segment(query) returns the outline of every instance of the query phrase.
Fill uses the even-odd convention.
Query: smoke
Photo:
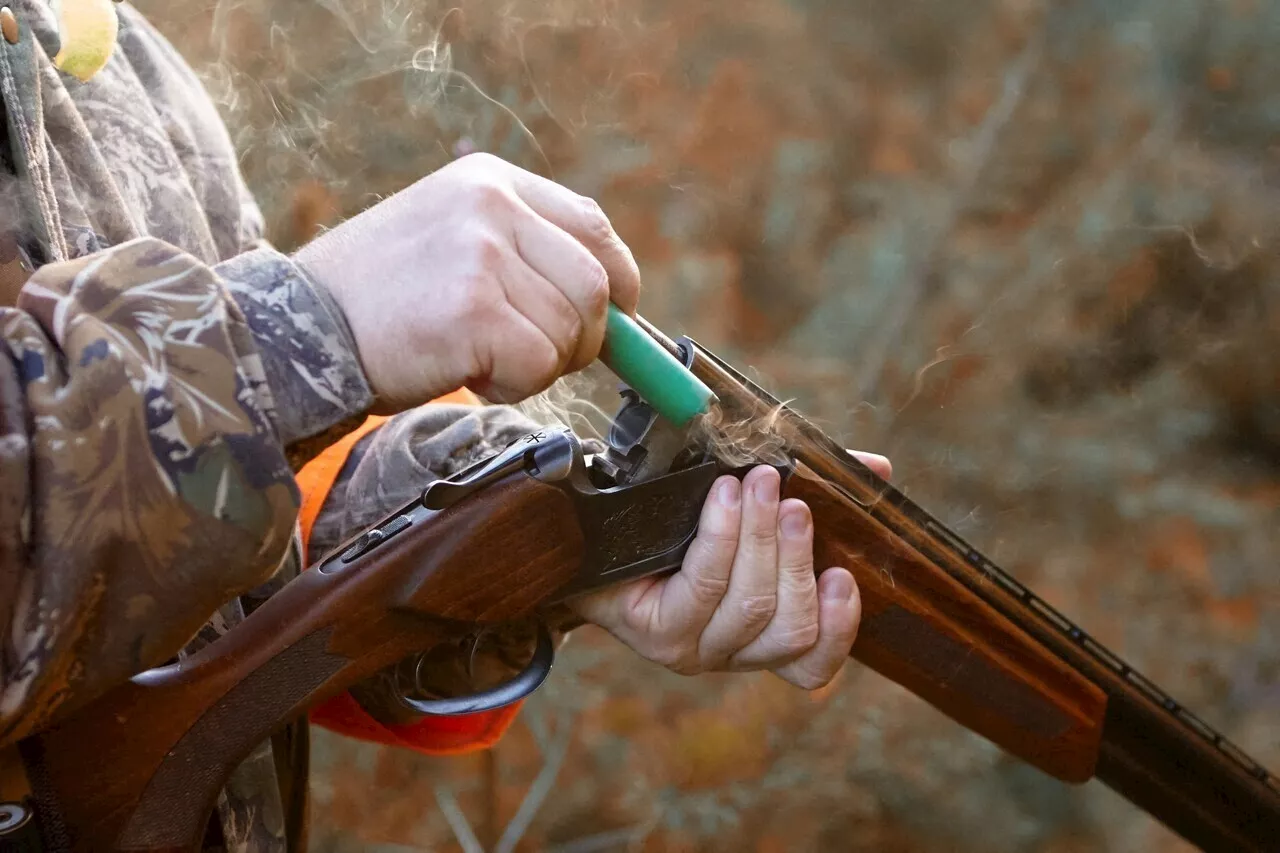
[[[578,373],[562,377],[544,392],[529,398],[513,407],[537,424],[558,425],[571,429],[579,438],[605,441],[614,413],[605,409],[607,399],[611,394],[611,381],[616,388],[617,378],[597,361]],[[615,391],[612,395],[616,408],[621,404]]]
[[[642,10],[621,0],[551,0],[547,2],[404,0],[210,0],[205,4],[134,0],[140,11],[170,38],[201,79],[229,130],[247,180],[267,219],[269,239],[286,251],[312,237],[316,227],[331,227],[471,151],[485,151],[557,181],[572,182],[561,175],[584,128],[597,132],[616,123],[619,94],[637,72],[637,56],[662,27],[641,20]],[[300,205],[330,211],[323,222],[296,211]],[[579,59],[586,50],[593,68],[587,73]],[[326,197],[316,205],[317,187]]]
[[[744,414],[735,414],[716,404],[705,413],[694,418],[686,430],[686,448],[699,454],[706,453],[731,469],[760,464],[784,465],[786,461],[791,432],[785,414],[786,403]],[[578,373],[560,378],[547,390],[518,404],[514,407],[536,424],[567,426],[582,440],[605,443],[619,400],[616,391],[618,379],[599,362]],[[607,408],[606,400],[617,403],[612,409]]]
[[[466,153],[480,149],[557,179],[544,139],[562,147],[585,127],[597,132],[618,121],[614,100],[635,75],[652,75],[667,54],[640,47],[663,37],[671,22],[647,23],[636,5],[622,0],[567,0],[446,3],[435,0],[215,0],[209,11],[207,44],[201,48],[189,34],[203,29],[200,23],[176,17],[191,14],[190,5],[138,0],[143,13],[175,39],[200,76],[230,129],[250,186],[266,214],[272,240],[284,250],[309,238],[317,226],[330,226]],[[565,425],[585,439],[604,440],[619,402],[615,377],[600,365],[559,381],[517,408],[537,423]],[[782,457],[778,412],[738,418],[716,409],[690,426],[690,441],[732,465]],[[584,80],[574,61],[588,45],[596,73]]]
[[[695,419],[690,428],[691,444],[707,452],[723,464],[734,468],[760,464],[782,465],[787,461],[788,433],[783,413],[786,405],[779,405],[764,411],[744,416],[734,416],[719,406],[714,406],[706,413]]]

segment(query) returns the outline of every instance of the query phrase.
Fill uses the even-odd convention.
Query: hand
[[[860,618],[860,603],[853,577],[845,568],[831,567],[815,578],[812,517],[806,504],[796,499],[779,500],[780,474],[770,466],[754,468],[740,483],[733,476],[722,477],[713,487],[702,513],[699,530],[679,573],[660,579],[643,579],[571,601],[578,616],[603,627],[642,656],[687,676],[708,671],[768,670],[800,688],[812,690],[828,684],[840,670],[853,645]],[[852,453],[886,480],[892,475],[890,461],[876,454]]]
[[[558,377],[585,367],[597,357],[604,337],[608,302],[633,315],[639,298],[640,277],[632,255],[595,202],[490,155],[476,154],[461,158],[314,240],[296,254],[297,263],[336,299],[353,333],[363,366],[383,412],[407,409],[464,385],[493,402],[514,403],[548,388]]]

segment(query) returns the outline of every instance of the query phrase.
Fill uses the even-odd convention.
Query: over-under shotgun
[[[854,458],[822,432],[692,340],[672,341],[642,320],[633,326],[617,319],[612,366],[623,359],[619,342],[655,347],[692,382],[668,400],[649,370],[618,370],[680,415],[666,419],[640,395],[627,392],[604,453],[587,455],[571,430],[548,427],[448,480],[425,484],[422,495],[324,557],[225,636],[181,664],[147,672],[21,743],[47,851],[196,851],[220,789],[248,752],[288,721],[372,674],[441,643],[512,621],[536,620],[544,608],[586,591],[679,567],[714,478],[743,464],[709,452],[682,404],[716,406],[723,421],[768,423],[772,443],[758,461],[777,465],[784,474],[784,496],[804,499],[814,512],[817,564],[847,566],[858,580],[864,615],[852,657],[910,690],[968,728],[1065,783],[1082,783],[1096,777],[1199,847],[1215,851],[1280,851],[1280,781]],[[472,698],[406,705],[427,713],[458,713],[507,703],[535,689],[549,670],[552,653],[544,631],[530,667],[512,683]]]

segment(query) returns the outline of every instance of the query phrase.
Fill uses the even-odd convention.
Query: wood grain
[[[73,851],[148,850],[197,850],[217,795],[235,767],[259,744],[290,719],[374,673],[478,624],[515,619],[529,612],[578,571],[586,547],[569,497],[561,490],[518,474],[405,531],[332,574],[309,569],[225,636],[179,665],[144,673],[78,714],[22,744],[45,821],[64,833]]]
[[[784,487],[784,496],[802,499],[810,506],[815,522],[815,561],[819,567],[841,566],[853,572],[861,595],[863,617],[851,656],[934,705],[958,722],[1051,775],[1068,782],[1085,782],[1094,775],[1107,699],[1100,689],[1043,647],[814,472],[802,465]]]

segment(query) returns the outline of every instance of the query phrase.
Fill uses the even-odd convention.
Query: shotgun
[[[602,453],[588,453],[572,430],[548,426],[450,478],[425,484],[421,496],[325,555],[229,633],[181,664],[150,670],[20,743],[46,851],[196,851],[223,784],[252,749],[290,720],[373,674],[437,645],[514,621],[538,621],[539,613],[575,595],[679,567],[714,479],[758,463],[775,464],[783,474],[783,496],[806,500],[814,517],[816,564],[846,566],[857,578],[864,615],[851,657],[918,695],[960,724],[1066,784],[1097,779],[1206,851],[1280,850],[1280,780],[855,459],[827,435],[689,337],[672,340],[643,320],[612,310],[602,359],[623,381],[622,402]],[[554,657],[550,634],[542,629],[530,664],[514,680],[477,695],[444,700],[401,699],[407,707],[425,714],[458,714],[498,707],[526,696],[545,680]],[[751,435],[724,453],[725,424],[746,425]]]

